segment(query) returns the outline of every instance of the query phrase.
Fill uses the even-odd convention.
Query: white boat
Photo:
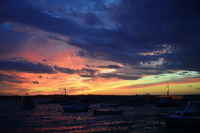
[[[167,124],[165,125],[172,126],[200,126],[200,101],[190,101],[185,109],[185,110],[173,112],[175,113],[169,116],[162,116],[163,121]]]
[[[30,95],[29,97],[27,93],[25,97],[24,95],[22,98],[21,107],[23,109],[33,109],[35,106],[35,104],[32,97]]]

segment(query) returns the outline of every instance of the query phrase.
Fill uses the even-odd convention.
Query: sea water
[[[167,127],[164,122],[157,117],[157,114],[168,114],[180,108],[165,108],[159,108],[152,104],[146,104],[142,106],[120,106],[112,109],[124,110],[125,111],[123,115],[93,115],[91,111],[78,113],[67,113],[62,110],[62,105],[58,104],[36,104],[36,107],[33,109],[28,109],[30,110],[20,108],[20,99],[11,100],[0,100],[0,133],[38,133],[42,132],[53,133],[62,133],[67,132],[71,133],[76,132],[84,133],[97,132],[110,132],[117,133],[115,132],[128,133],[164,133],[171,132],[169,133],[178,132],[189,133],[194,132],[198,133],[200,131],[199,129],[181,128],[175,128]],[[95,108],[99,107],[98,104],[91,104],[91,108]],[[36,101],[41,101],[41,99],[37,99]]]

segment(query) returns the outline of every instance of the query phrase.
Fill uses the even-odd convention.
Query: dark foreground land
[[[145,104],[148,103],[154,103],[158,98],[162,97],[166,97],[167,96],[155,95],[116,95],[65,95],[67,96],[61,95],[36,95],[31,97],[38,99],[39,98],[46,99],[48,100],[44,103],[57,103],[73,101],[85,102],[92,103],[123,103],[130,103],[128,102],[137,103]],[[184,103],[190,101],[200,101],[200,95],[173,95],[172,98],[180,102],[180,103]],[[21,99],[22,96],[0,96],[0,100],[5,99]]]

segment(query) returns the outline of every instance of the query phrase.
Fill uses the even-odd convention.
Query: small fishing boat
[[[96,115],[114,115],[123,114],[124,110],[92,110],[93,114]]]
[[[200,101],[190,101],[185,109],[185,110],[173,112],[175,113],[169,116],[161,116],[161,117],[166,124],[166,125],[171,126],[200,126]]]
[[[169,85],[166,86],[168,89],[166,97],[161,97],[157,99],[155,103],[156,107],[178,107],[179,106],[179,102],[171,97],[169,93]]]
[[[27,92],[26,96],[24,96],[22,97],[21,108],[24,109],[31,109],[35,108],[35,104],[32,97],[27,95],[29,94]]]
[[[158,99],[157,99],[155,103],[156,107],[178,107],[179,105],[178,101],[173,99],[172,97],[163,97]]]

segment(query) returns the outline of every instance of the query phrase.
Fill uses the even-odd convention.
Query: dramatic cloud
[[[86,24],[94,26],[97,26],[102,24],[101,20],[94,14],[92,13],[87,13],[86,15],[85,22]]]
[[[47,73],[51,74],[56,72],[52,70],[54,69],[50,66],[39,63],[35,63],[24,61],[0,61],[0,70],[12,70],[24,72],[35,73]]]
[[[123,68],[121,66],[117,65],[109,65],[107,66],[99,66],[97,67],[104,68],[109,68],[118,69]]]
[[[28,82],[28,79],[27,79],[23,77],[18,76],[13,74],[12,75],[8,75],[0,73],[0,81],[4,81],[14,83],[23,83]]]
[[[92,77],[96,76],[94,74],[99,70],[89,69],[83,68],[79,70],[79,69],[74,70],[74,69],[67,68],[54,66],[54,69],[63,73],[70,74],[77,74],[82,77]]]
[[[199,44],[200,40],[199,38],[200,32],[199,25],[200,20],[199,15],[200,10],[199,7],[200,3],[198,1],[176,0],[167,0],[161,1],[157,0],[145,1],[130,1],[128,0],[108,2],[109,1],[96,2],[88,0],[89,1],[83,3],[78,1],[55,2],[49,3],[50,2],[44,0],[43,3],[36,3],[25,1],[21,1],[15,2],[9,0],[1,2],[1,20],[6,21],[19,23],[25,25],[32,26],[44,30],[69,36],[71,38],[69,43],[84,49],[90,52],[90,56],[95,55],[99,53],[103,53],[107,55],[104,59],[124,63],[133,64],[139,64],[142,60],[143,62],[154,61],[162,57],[165,61],[162,66],[168,69],[180,69],[189,70],[193,69],[199,71],[199,66],[200,62],[194,58],[200,56],[198,49],[200,48]],[[172,53],[167,53],[159,55],[139,55],[140,53],[144,53],[162,50],[168,45],[172,47],[178,49]],[[44,7],[46,2],[48,2],[49,7]],[[106,22],[101,21],[105,18]],[[71,9],[70,5],[74,7]]]
[[[37,81],[32,81],[33,84],[39,84],[39,82]]]
[[[77,73],[82,77],[94,77],[95,75],[94,74],[99,70],[90,69],[82,68],[81,70],[77,70]]]
[[[71,74],[75,73],[75,70],[68,68],[66,68],[54,66],[54,69],[63,73],[66,73]]]
[[[78,0],[66,0],[62,1],[54,0],[43,0],[39,1],[35,0],[0,0],[0,7],[0,82],[6,81],[10,83],[21,83],[27,81],[21,77],[28,77],[30,83],[37,92],[43,92],[37,88],[46,88],[43,84],[51,86],[48,89],[59,87],[65,85],[67,80],[68,85],[74,85],[75,87],[81,88],[80,91],[75,89],[70,92],[81,92],[81,89],[88,91],[101,90],[101,87],[95,87],[99,82],[107,80],[108,88],[112,88],[113,81],[123,81],[125,87],[125,83],[130,84],[130,88],[134,85],[132,81],[137,81],[146,77],[152,77],[148,81],[152,81],[151,85],[154,86],[154,80],[160,85],[161,82],[166,83],[165,75],[177,75],[172,77],[176,79],[186,78],[199,77],[200,67],[200,51],[200,2],[196,0],[97,0],[86,0],[82,1]],[[186,88],[193,89],[198,87],[196,82],[193,84],[187,84]],[[32,88],[27,84],[23,84],[21,88]],[[146,81],[141,81],[145,85]]]

